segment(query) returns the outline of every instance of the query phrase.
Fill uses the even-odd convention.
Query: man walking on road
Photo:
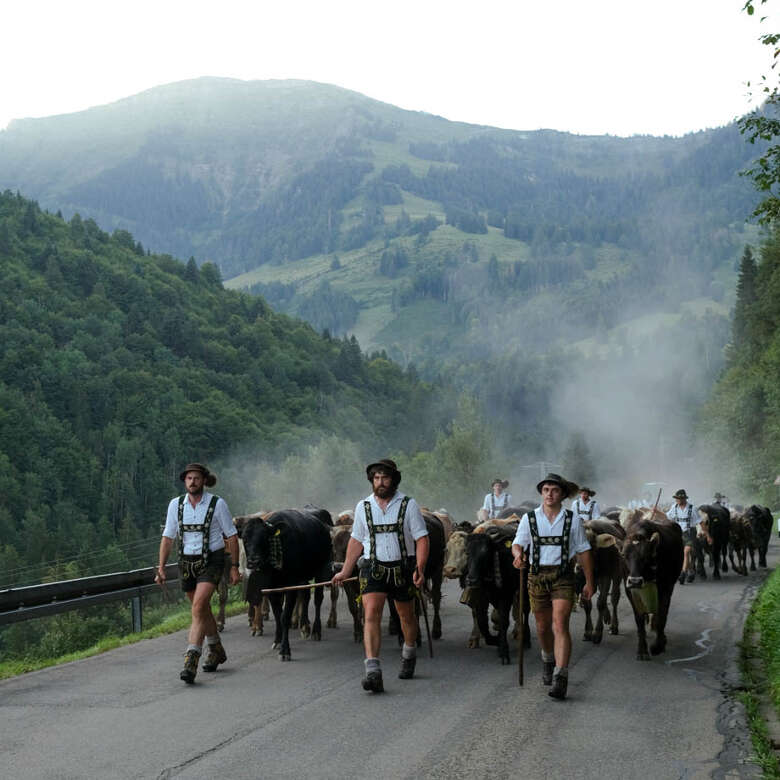
[[[360,596],[364,610],[365,675],[362,680],[363,689],[377,693],[384,691],[379,655],[381,643],[381,618],[386,598],[393,599],[399,616],[404,640],[399,679],[411,679],[415,672],[417,629],[414,600],[424,581],[424,571],[429,551],[428,531],[418,505],[414,499],[397,491],[402,476],[393,460],[383,459],[367,466],[366,472],[373,489],[371,494],[356,505],[354,520],[342,570],[334,576],[332,582],[337,585],[351,575],[357,562],[359,570]]]
[[[571,643],[569,621],[575,598],[574,556],[584,570],[586,583],[581,596],[588,601],[594,593],[594,569],[592,553],[580,518],[562,506],[563,500],[576,494],[578,486],[550,472],[537,486],[537,490],[542,496],[542,504],[533,511],[524,515],[519,524],[512,546],[514,568],[523,569],[530,557],[531,567],[528,580],[528,589],[530,605],[535,617],[543,664],[543,684],[552,686],[548,695],[558,699],[566,699]]]
[[[195,679],[205,636],[209,652],[203,664],[203,672],[213,672],[228,659],[219,637],[215,619],[211,609],[211,598],[224,572],[226,547],[231,559],[230,584],[235,586],[240,580],[237,537],[230,512],[224,499],[204,491],[204,487],[211,487],[216,484],[216,476],[200,463],[189,463],[179,476],[187,492],[169,503],[166,520],[159,551],[159,565],[155,581],[162,586],[166,582],[165,567],[175,539],[179,538],[179,569],[182,588],[192,604],[192,619],[184,665],[179,678],[190,685]]]

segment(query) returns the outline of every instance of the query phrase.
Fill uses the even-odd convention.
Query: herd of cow
[[[321,607],[324,597],[323,587],[314,588],[314,622],[309,621],[310,588],[264,596],[265,591],[329,580],[343,561],[351,530],[352,514],[344,511],[334,522],[329,511],[309,506],[302,510],[290,509],[233,518],[239,533],[244,590],[253,635],[262,634],[269,603],[276,622],[274,644],[281,660],[291,660],[289,630],[296,623],[304,637],[321,638]],[[672,594],[683,568],[683,537],[679,526],[658,509],[609,507],[599,518],[584,524],[593,551],[597,592],[592,602],[582,602],[586,620],[583,639],[599,644],[606,624],[613,635],[618,633],[618,604],[623,587],[633,609],[638,636],[637,659],[645,660],[664,651],[666,644],[665,627]],[[465,521],[455,524],[445,510],[434,512],[422,509],[430,540],[430,553],[425,569],[425,596],[433,607],[432,639],[442,637],[440,607],[442,578],[458,579],[463,590],[461,601],[472,609],[473,624],[467,647],[478,647],[481,640],[497,648],[501,663],[509,663],[508,629],[514,612],[514,637],[518,636],[518,620],[524,621],[523,644],[530,646],[528,597],[523,598],[524,615],[517,615],[519,587],[527,588],[527,569],[522,576],[512,565],[511,545],[520,517],[536,505],[529,502],[504,510],[496,519],[474,524]],[[728,571],[728,561],[736,574],[748,575],[747,556],[754,571],[756,551],[760,566],[766,566],[766,553],[774,522],[769,508],[754,505],[738,512],[716,504],[700,506],[698,530],[693,551],[698,577],[706,579],[705,557],[715,579]],[[362,620],[356,582],[343,585],[352,620],[354,642],[362,641]],[[326,625],[335,628],[338,588],[331,588],[331,611]],[[222,586],[218,626],[222,631],[227,588]],[[391,609],[390,633],[401,634]],[[648,650],[646,630],[648,624],[656,635]],[[584,584],[584,575],[578,571],[578,593]],[[596,605],[596,625],[592,621],[592,603]]]

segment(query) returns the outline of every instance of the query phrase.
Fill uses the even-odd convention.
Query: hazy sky
[[[246,79],[297,78],[336,84],[407,109],[424,110],[450,119],[517,129],[551,128],[581,133],[674,134],[725,124],[750,109],[747,84],[768,71],[769,53],[756,41],[764,27],[741,11],[744,0],[646,0],[398,0],[380,3],[373,0],[133,0],[10,1],[3,3],[0,47],[0,129],[13,118],[67,113],[116,100],[160,84],[207,75]]]

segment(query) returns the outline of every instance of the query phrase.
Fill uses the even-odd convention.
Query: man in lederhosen
[[[696,526],[700,523],[701,519],[698,514],[684,489],[679,489],[673,495],[675,502],[667,513],[667,517],[671,520],[678,523],[682,531],[684,550],[684,558],[683,567],[678,580],[681,585],[687,582],[692,583],[695,578],[695,572],[692,552],[697,532]]]
[[[166,579],[165,566],[175,539],[179,538],[179,571],[182,588],[191,602],[192,623],[189,633],[184,667],[179,678],[188,683],[193,683],[196,677],[204,636],[209,650],[202,667],[204,672],[213,672],[228,659],[219,637],[215,619],[211,609],[211,598],[223,575],[225,564],[225,547],[231,558],[230,585],[239,583],[238,548],[236,532],[228,506],[224,499],[203,490],[216,484],[216,476],[200,463],[189,463],[179,475],[186,492],[169,503],[166,520],[159,551],[159,565],[155,581],[163,585]]]
[[[509,484],[508,480],[504,480],[497,478],[491,482],[491,492],[486,495],[481,509],[479,514],[484,520],[496,518],[501,511],[508,508],[511,504],[512,498],[510,494],[504,492]]]
[[[371,494],[356,505],[354,520],[342,570],[333,577],[333,585],[351,576],[354,566],[358,562],[361,599],[364,611],[365,674],[362,680],[364,690],[380,693],[384,690],[379,655],[381,643],[381,618],[386,598],[394,599],[404,637],[399,679],[412,679],[415,670],[417,630],[414,600],[424,581],[423,574],[429,551],[428,532],[418,505],[414,499],[398,491],[401,475],[392,459],[383,459],[367,466],[366,472],[373,489]]]
[[[584,522],[600,518],[600,509],[598,504],[594,498],[596,492],[588,487],[579,487],[580,496],[572,502],[571,509],[575,517],[579,517]]]
[[[550,472],[537,486],[537,490],[542,496],[542,504],[521,518],[512,547],[515,568],[521,569],[530,561],[531,566],[528,581],[530,606],[534,614],[541,651],[543,669],[542,680],[545,685],[551,685],[549,696],[559,699],[566,699],[571,643],[569,621],[575,598],[574,561],[575,556],[584,571],[586,583],[581,596],[588,601],[595,591],[593,557],[581,519],[562,507],[562,501],[576,494],[578,486]]]

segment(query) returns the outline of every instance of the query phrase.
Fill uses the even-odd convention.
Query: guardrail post
[[[142,606],[140,593],[137,595],[132,597],[131,601],[132,623],[132,631],[139,634],[142,630]]]

